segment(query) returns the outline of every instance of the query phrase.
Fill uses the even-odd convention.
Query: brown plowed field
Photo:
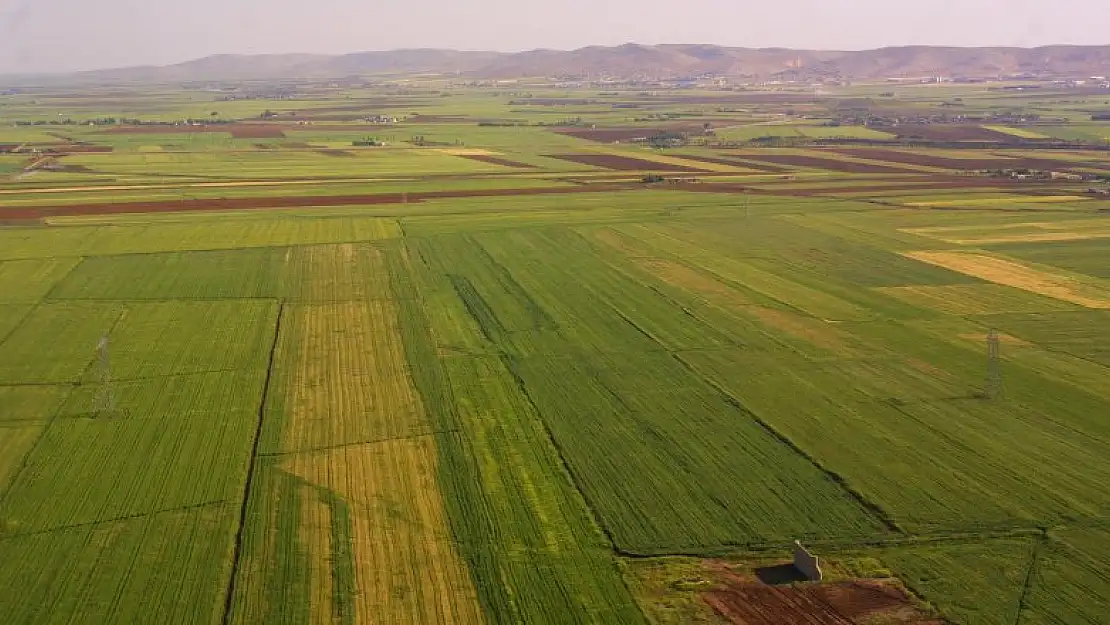
[[[994,189],[1010,193],[1021,193],[1031,195],[1040,195],[1047,192],[1056,193],[1053,189],[1012,182],[1004,179],[974,178],[960,179],[939,179],[917,184],[881,183],[848,187],[811,188],[801,189],[776,189],[773,184],[758,182],[753,187],[747,184],[703,182],[698,184],[674,185],[669,188],[675,188],[685,191],[695,191],[715,193],[738,193],[749,192],[768,195],[803,197],[834,196],[841,194],[859,195],[869,193],[908,191],[909,192],[960,189]]]
[[[630,157],[606,154],[560,154],[558,155],[546,155],[549,157],[581,164],[619,171],[658,171],[704,173],[708,170],[658,162]]]
[[[890,128],[879,128],[879,130],[895,133],[898,138],[918,138],[933,141],[987,141],[1003,143],[1018,143],[1020,139],[1012,135],[969,124],[909,124]]]
[[[231,126],[230,131],[233,138],[255,139],[258,138],[283,138],[285,135],[281,127],[272,125],[254,124],[236,124]]]
[[[456,156],[472,160],[492,164],[508,167],[523,169],[535,169],[536,166],[488,155],[468,154],[460,154]]]
[[[191,199],[175,201],[155,201],[23,207],[0,207],[0,220],[38,219],[51,216],[64,216],[191,211],[206,211],[372,205],[410,203],[436,199],[474,197],[487,197],[609,192],[644,188],[638,184],[597,184],[569,187],[554,187],[452,190],[419,192],[405,194],[395,193],[364,195],[248,197],[227,198]]]
[[[933,155],[882,149],[860,148],[834,148],[825,151],[861,158],[865,158],[907,164],[958,170],[1030,169],[1058,171],[1066,171],[1068,167],[1075,167],[1082,164],[1053,159],[1035,158],[977,158],[971,159],[949,158]],[[1089,163],[1082,166],[1098,167],[1106,164],[1102,163]]]
[[[823,584],[772,586],[756,582],[736,583],[705,593],[704,598],[717,612],[736,625],[858,625],[869,622],[896,623],[906,625],[941,625],[940,621],[930,618],[915,608],[907,595],[896,587],[876,581],[854,581]]]
[[[892,166],[841,160],[813,156],[786,154],[761,154],[748,157],[751,162],[759,162],[763,161],[782,165],[811,168],[847,173],[886,173],[890,174],[903,173],[921,173],[920,171]]]
[[[723,158],[700,156],[683,155],[676,155],[685,160],[694,161],[744,168],[769,173],[781,173],[786,171],[784,168],[772,165],[768,165],[761,163],[736,159]]]

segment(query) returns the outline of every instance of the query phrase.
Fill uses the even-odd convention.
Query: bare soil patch
[[[314,152],[327,156],[332,157],[346,158],[355,157],[355,153],[350,151],[337,149],[319,149]]]
[[[882,130],[895,133],[899,138],[908,139],[916,138],[934,141],[983,141],[1003,143],[1016,143],[1022,140],[1015,136],[974,125],[966,124],[909,124]]]
[[[236,124],[231,127],[230,131],[233,138],[245,138],[249,139],[260,138],[283,138],[285,135],[281,127],[272,125],[258,124]]]
[[[882,581],[862,580],[822,584],[772,586],[757,582],[734,581],[723,588],[706,592],[704,598],[718,613],[737,625],[782,625],[788,623],[803,625],[860,625],[871,622],[912,625],[940,625],[940,621],[933,619],[914,607],[906,593],[896,586]]]
[[[758,162],[762,161],[782,165],[822,169],[839,172],[848,173],[921,173],[920,171],[901,167],[841,160],[834,158],[825,158],[816,156],[768,153],[748,157],[750,161]]]
[[[787,170],[783,168],[775,165],[770,165],[763,163],[735,158],[696,156],[684,154],[680,157],[686,160],[750,169],[768,173],[781,173]]]
[[[290,149],[311,149],[312,147],[310,144],[302,142],[286,142],[279,145],[283,148]]]
[[[702,173],[706,174],[707,170],[685,166],[669,164],[631,157],[607,154],[561,154],[559,155],[548,155],[549,157],[581,164],[619,171],[664,171]]]
[[[827,151],[855,157],[879,160],[891,162],[963,171],[1003,169],[1036,169],[1054,171],[1064,171],[1078,164],[1053,159],[1035,158],[1003,158],[999,157],[966,159],[884,149],[858,148],[835,148]]]

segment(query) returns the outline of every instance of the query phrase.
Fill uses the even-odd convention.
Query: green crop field
[[[1110,198],[1100,193],[1110,172],[1101,125],[1083,117],[1084,101],[970,85],[857,85],[820,94],[785,86],[773,92],[528,86],[464,86],[426,75],[399,87],[302,85],[294,99],[219,101],[213,92],[180,87],[52,89],[0,96],[0,466],[0,619],[3,623],[392,624],[765,624],[736,618],[745,608],[778,613],[771,622],[1089,625],[1110,622]],[[944,115],[956,97],[969,115],[1026,107],[1053,122],[952,124],[912,141],[850,119],[861,109]],[[777,592],[797,607],[823,591],[850,598],[853,583],[897,597],[898,612],[835,621],[816,614],[790,617],[766,599]],[[773,586],[797,539],[822,558],[826,581]],[[160,126],[79,123],[101,117],[137,119]],[[214,114],[228,125],[182,126],[180,120]],[[371,124],[359,119],[386,113],[399,121]]]

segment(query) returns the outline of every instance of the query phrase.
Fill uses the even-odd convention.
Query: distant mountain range
[[[1110,74],[1110,46],[1050,46],[1035,48],[966,48],[921,46],[893,47],[863,51],[823,51],[774,48],[756,49],[701,45],[649,45],[629,44],[613,47],[592,46],[571,51],[541,50],[511,53],[415,49],[333,55],[288,54],[278,55],[219,55],[168,66],[113,69],[49,77],[49,82],[181,82],[241,80],[334,79],[355,76],[428,73],[453,75],[478,80],[535,77],[641,79],[668,79],[711,75],[762,80],[780,80],[913,78],[935,76],[974,78],[992,78],[1000,76],[1081,77]]]

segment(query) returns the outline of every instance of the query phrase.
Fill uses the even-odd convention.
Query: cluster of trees
[[[155,121],[130,118],[105,117],[80,120],[75,120],[71,118],[66,118],[58,120],[48,120],[16,121],[12,123],[17,126],[110,126],[119,125],[152,126],[201,125],[226,124],[234,124],[237,120],[219,119],[214,117],[220,114],[212,111],[209,118],[188,118],[184,120],[166,121]]]

